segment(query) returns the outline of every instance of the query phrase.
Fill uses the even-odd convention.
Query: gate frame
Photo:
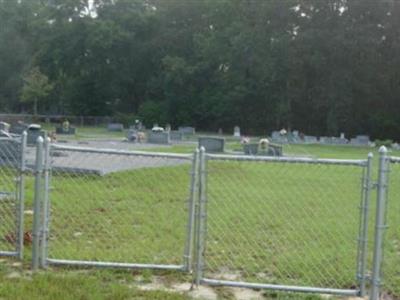
[[[371,182],[372,166],[372,154],[369,154],[367,160],[346,159],[319,159],[307,158],[285,157],[251,156],[220,154],[208,154],[203,147],[200,150],[200,196],[199,207],[197,215],[198,219],[196,245],[197,252],[196,271],[194,275],[194,282],[198,285],[223,286],[258,289],[266,289],[279,291],[308,293],[329,294],[348,296],[359,296],[365,293],[365,286],[367,282],[366,266],[367,262],[368,218],[369,202],[372,186]],[[355,274],[359,285],[359,289],[342,289],[299,286],[269,284],[255,283],[204,278],[204,262],[206,258],[205,251],[207,228],[207,168],[209,160],[247,161],[276,162],[311,164],[338,165],[349,165],[362,167],[360,216],[359,225],[360,223],[357,251]]]
[[[16,206],[15,215],[15,234],[16,238],[15,245],[15,251],[0,251],[0,256],[6,256],[15,257],[20,260],[24,259],[23,258],[24,244],[24,220],[25,198],[25,175],[27,170],[26,163],[27,136],[27,133],[25,130],[21,135],[20,140],[12,140],[16,143],[20,143],[21,146],[19,156],[20,154],[18,165],[16,168],[17,170],[17,176],[15,179],[16,184],[15,189],[15,202]]]
[[[37,173],[37,181],[39,185],[35,190],[35,211],[39,212],[34,214],[37,219],[33,224],[38,224],[34,229],[34,239],[32,257],[32,261],[33,271],[39,268],[45,268],[49,265],[63,265],[81,267],[115,268],[128,269],[146,269],[173,270],[187,272],[192,272],[192,267],[193,245],[194,237],[195,207],[197,196],[198,185],[199,151],[196,150],[193,154],[160,153],[156,152],[132,151],[109,149],[100,149],[85,147],[66,146],[55,144],[51,144],[50,140],[46,139],[43,150],[43,141],[39,137],[38,142],[37,161],[36,165]],[[48,258],[48,238],[51,226],[51,218],[50,205],[51,207],[50,185],[52,169],[50,153],[53,149],[56,150],[85,153],[93,153],[102,154],[147,157],[170,158],[186,160],[191,163],[189,195],[186,203],[188,208],[187,225],[182,263],[178,265],[170,264],[130,263],[98,261],[75,260],[65,259]]]
[[[379,165],[377,187],[377,197],[375,226],[375,230],[373,260],[373,267],[371,281],[371,285],[370,300],[379,300],[382,283],[382,272],[384,256],[384,252],[385,234],[388,227],[387,222],[387,212],[389,179],[390,165],[396,163],[400,163],[400,157],[388,156],[388,149],[383,145],[379,150]]]

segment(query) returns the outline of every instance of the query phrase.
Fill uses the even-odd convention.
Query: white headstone
[[[240,131],[240,127],[239,126],[235,126],[234,129],[234,137],[240,137],[241,136]]]

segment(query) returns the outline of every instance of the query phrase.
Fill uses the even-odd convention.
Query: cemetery
[[[0,0],[0,191],[0,300],[386,300],[400,300],[400,11],[400,0],[35,0]]]
[[[273,193],[282,193],[290,199],[289,194],[298,195],[294,188],[301,187],[302,195],[298,206],[317,191],[324,200],[324,193],[316,187],[309,190],[304,187],[314,180],[334,180],[335,184],[346,182],[345,190],[352,187],[350,178],[357,177],[355,172],[341,176],[340,166],[337,166],[337,180],[321,173],[310,173],[306,167],[291,171],[285,167],[272,163],[269,168],[263,168],[261,161],[265,158],[312,160],[331,156],[342,157],[353,156],[361,158],[371,151],[378,155],[376,148],[372,148],[369,138],[364,135],[356,137],[344,144],[344,137],[315,137],[292,132],[283,135],[279,132],[267,137],[245,136],[242,129],[240,137],[235,135],[240,129],[234,127],[231,134],[221,135],[217,129],[215,133],[195,132],[194,127],[190,134],[166,126],[161,130],[147,130],[133,125],[128,129],[124,129],[118,137],[107,129],[79,128],[77,132],[85,132],[84,138],[73,135],[63,135],[57,136],[50,156],[53,176],[53,186],[52,197],[58,201],[53,208],[58,214],[52,228],[75,236],[82,230],[72,224],[70,229],[63,229],[59,218],[66,218],[61,209],[65,203],[73,204],[76,212],[64,212],[72,217],[87,213],[86,206],[80,207],[68,196],[76,193],[75,188],[81,191],[77,200],[92,204],[95,211],[111,211],[107,215],[111,220],[117,218],[108,207],[108,199],[134,199],[137,206],[143,199],[154,201],[152,193],[146,194],[148,189],[162,189],[167,198],[175,192],[178,198],[183,199],[191,163],[190,157],[196,148],[203,147],[208,155],[224,155],[254,159],[248,166],[242,165],[238,170],[235,162],[213,162],[209,164],[211,184],[209,188],[216,189],[214,176],[227,176],[221,188],[226,191],[231,190],[238,194],[243,192],[252,193],[256,190],[262,191],[264,179],[280,188]],[[102,242],[95,242],[95,246],[100,250],[94,257],[91,251],[81,250],[76,253],[75,246],[64,248],[60,239],[59,244],[53,242],[52,253],[61,253],[73,259],[79,258],[90,260],[129,259],[123,252],[117,256],[104,248]],[[163,238],[154,245],[147,245],[147,237],[158,233],[151,229],[141,235],[126,228],[118,233],[111,229],[104,231],[104,235],[113,234],[112,238],[117,239],[118,234],[130,235],[132,239],[139,239],[143,241],[141,247],[153,248],[158,242],[167,247],[170,257],[176,257],[175,245],[184,243],[183,231],[177,238],[168,242]],[[19,136],[13,133],[13,137],[0,139],[0,166],[5,167],[18,167],[19,156],[10,155],[10,151],[19,153],[21,149],[17,141]],[[27,168],[32,171],[35,167],[36,143],[29,143],[25,154]],[[26,124],[29,140],[29,134],[37,137],[46,132],[46,126]],[[311,265],[303,271],[317,284],[324,284],[321,278],[313,275],[314,271]],[[300,182],[292,187],[283,187],[282,175]],[[344,282],[352,282],[351,273],[345,269],[339,274]],[[173,224],[179,224],[180,228],[184,228],[185,220],[174,214]],[[167,230],[172,230],[167,220],[161,217],[157,222]],[[165,210],[176,209],[177,213],[183,208],[177,204],[166,206]],[[12,193],[10,188],[3,188],[1,192],[9,198]],[[246,188],[231,178],[241,179],[249,186]],[[127,207],[115,203],[115,213]],[[322,224],[324,220],[314,216],[313,224]],[[346,196],[337,190],[344,200],[354,196],[351,192]],[[326,242],[319,251],[325,251],[330,247],[330,243]],[[150,215],[150,207],[141,209],[143,214]],[[285,282],[284,278],[275,273],[277,281]],[[119,188],[109,190],[108,186],[111,182]],[[174,176],[175,183],[169,182],[169,176]],[[74,238],[69,243],[73,245],[79,241]],[[245,244],[240,243],[239,249],[245,250]],[[302,219],[307,220],[306,215],[301,215],[298,223]],[[134,191],[129,187],[136,181]],[[400,155],[400,151],[393,148],[393,152]],[[92,189],[92,193],[85,193],[86,189]],[[161,263],[167,261],[163,259],[154,261]],[[5,131],[13,126],[3,126]],[[46,134],[52,136],[50,127]],[[88,230],[94,230],[87,222]],[[276,234],[284,233],[276,228]],[[174,258],[173,262],[179,262],[178,258]],[[334,228],[332,223],[327,228]],[[256,196],[254,204],[258,204]],[[323,263],[317,259],[315,263]],[[280,214],[275,217],[280,220]],[[242,280],[247,278],[244,274]]]

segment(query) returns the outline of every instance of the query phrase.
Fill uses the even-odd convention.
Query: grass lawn
[[[355,285],[356,256],[360,195],[361,168],[355,167],[267,163],[224,162],[211,161],[208,167],[208,208],[205,277],[275,283],[340,288],[351,288]],[[52,179],[49,257],[54,258],[141,263],[182,264],[187,221],[187,204],[189,197],[190,164],[133,170],[101,176],[54,173]],[[20,278],[8,278],[15,268],[5,259],[0,266],[0,299],[188,299],[190,294],[164,291],[142,291],[136,286],[137,276],[149,281],[161,274],[167,285],[173,282],[190,282],[192,277],[178,273],[139,271],[91,270],[83,272],[66,268],[60,268],[32,276],[28,274]],[[388,218],[391,225],[387,235],[385,288],[400,296],[399,224],[400,202],[393,201],[400,187],[400,165],[396,172],[392,172],[391,180],[398,183],[391,185]],[[328,158],[364,158],[372,150],[377,158],[377,149],[337,146],[303,145],[286,145],[284,151],[289,154]],[[160,148],[155,151],[193,152],[195,145],[177,145],[170,148]],[[265,292],[265,299],[299,299],[300,296]],[[2,168],[0,187],[9,189],[12,175]],[[27,210],[32,206],[33,180],[30,176],[27,181]],[[232,299],[231,290],[224,288],[215,289],[220,299]],[[26,263],[29,263],[30,247],[26,247]],[[234,149],[239,145],[230,141],[228,149]],[[0,242],[1,250],[8,245],[3,238]],[[318,299],[317,296],[304,295],[302,299]],[[374,236],[371,216],[370,239]],[[31,221],[27,215],[27,227],[29,230]]]

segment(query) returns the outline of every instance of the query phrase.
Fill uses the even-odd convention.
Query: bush
[[[384,146],[387,147],[391,147],[393,143],[393,140],[388,139],[386,140],[375,140],[375,145],[378,147]]]

